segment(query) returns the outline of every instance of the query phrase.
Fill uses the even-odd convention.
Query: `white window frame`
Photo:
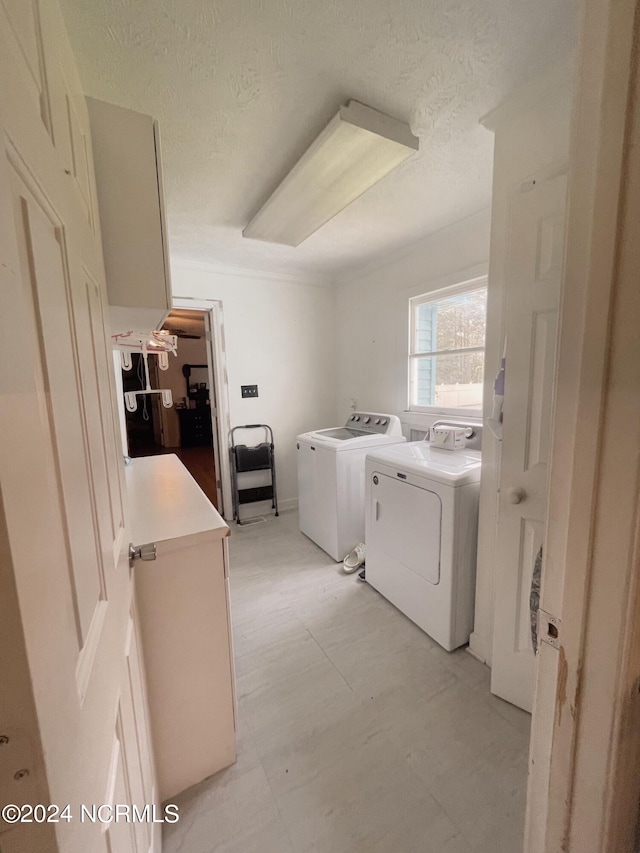
[[[441,414],[458,416],[465,415],[469,417],[480,418],[483,413],[483,408],[471,409],[466,407],[446,408],[435,406],[420,406],[412,404],[413,363],[415,359],[428,356],[449,355],[460,353],[486,352],[486,334],[484,347],[468,347],[438,351],[420,352],[416,350],[416,326],[415,317],[417,308],[421,305],[439,301],[446,298],[460,294],[488,288],[488,276],[484,275],[451,286],[426,293],[410,298],[409,303],[409,340],[407,367],[407,411],[413,413]]]

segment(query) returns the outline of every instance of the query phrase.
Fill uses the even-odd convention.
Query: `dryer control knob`
[[[365,424],[370,422],[370,418],[369,416],[365,416],[363,420]]]
[[[382,419],[381,422],[382,425],[386,425],[387,423],[387,419]]]
[[[380,424],[380,418],[377,418],[375,421],[376,424]]]

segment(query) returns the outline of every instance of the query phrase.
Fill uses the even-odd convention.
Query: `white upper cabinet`
[[[105,264],[108,297],[113,331],[133,328],[150,329],[159,327],[170,309],[172,300],[158,123],[150,116],[87,97],[92,134],[99,212]]]

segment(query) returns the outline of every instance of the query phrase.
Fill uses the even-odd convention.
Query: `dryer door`
[[[433,585],[438,584],[440,579],[440,551],[442,507],[440,497],[435,493],[407,482],[399,477],[393,477],[379,473],[373,473],[371,485],[371,525],[367,531],[369,538],[366,546],[384,552]]]

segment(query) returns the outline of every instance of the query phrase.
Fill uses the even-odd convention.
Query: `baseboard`
[[[298,507],[298,498],[291,498],[279,501],[279,511],[285,511],[296,510]]]
[[[491,667],[491,656],[490,651],[486,646],[485,640],[476,633],[472,633],[470,637],[469,644],[467,648],[468,653],[485,665]]]
[[[273,512],[270,501],[263,501],[244,505],[240,507],[241,518],[248,518],[258,516],[263,516],[266,518],[272,516]],[[296,510],[298,506],[298,498],[290,498],[278,501],[278,509],[280,513],[290,511]],[[229,525],[233,522],[233,518],[224,516]]]

